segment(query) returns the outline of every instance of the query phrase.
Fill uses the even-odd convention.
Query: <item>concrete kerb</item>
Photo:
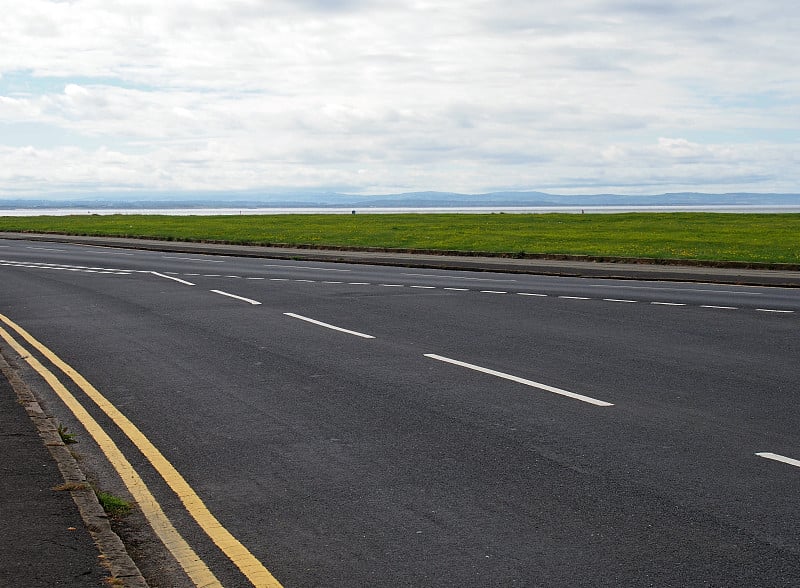
[[[200,254],[325,262],[336,262],[422,268],[429,269],[532,274],[555,276],[684,282],[701,282],[751,286],[800,287],[800,267],[790,264],[760,264],[725,262],[702,262],[665,260],[595,258],[584,256],[512,257],[488,256],[470,252],[414,252],[403,250],[340,248],[331,249],[306,247],[238,245],[222,243],[171,241],[136,238],[124,238],[0,232],[0,238],[65,243],[190,254]]]
[[[0,372],[8,381],[14,390],[55,462],[64,480],[64,490],[69,492],[82,518],[98,549],[101,563],[107,568],[113,579],[120,581],[125,588],[148,588],[148,584],[127,552],[120,538],[111,528],[108,517],[99,502],[85,475],[61,438],[55,418],[45,413],[35,395],[18,373],[9,363],[0,348]]]

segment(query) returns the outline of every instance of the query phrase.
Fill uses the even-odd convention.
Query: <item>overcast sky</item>
[[[245,0],[208,2],[159,0],[0,1],[0,197],[41,196],[63,192],[86,192],[316,189],[368,194],[434,190],[474,193],[497,190],[541,190],[555,193],[788,192],[800,193],[800,8],[798,0],[441,0],[398,2],[363,0]]]

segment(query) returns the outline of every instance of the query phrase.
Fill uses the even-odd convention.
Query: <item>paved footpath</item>
[[[0,358],[0,586],[6,588],[40,588],[62,586],[72,588],[120,586],[140,587],[146,586],[114,534],[92,492],[83,482],[83,478],[68,450],[61,441],[53,421],[45,415],[26,387],[13,375],[4,359]],[[101,560],[114,561],[112,570],[102,565]],[[69,481],[76,490],[59,489]],[[121,583],[109,583],[111,577],[117,577]]]
[[[65,482],[61,473],[32,422],[7,379],[0,373],[0,526],[0,586],[36,587],[65,586],[103,586],[103,580],[110,575],[99,563],[99,552],[83,521],[70,492],[52,490]]]

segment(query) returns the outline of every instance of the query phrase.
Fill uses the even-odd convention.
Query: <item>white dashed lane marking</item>
[[[457,287],[441,287],[418,284],[409,285],[392,283],[348,282],[331,280],[323,281],[304,279],[253,277],[246,277],[235,275],[183,273],[169,271],[161,272],[142,270],[127,270],[119,268],[90,267],[38,262],[25,262],[0,259],[0,267],[12,267],[97,274],[102,275],[130,275],[134,273],[149,274],[170,279],[189,285],[195,284],[173,276],[181,275],[189,277],[197,277],[256,280],[262,281],[306,283],[320,283],[328,285],[376,286],[388,288],[406,288],[418,290],[440,290],[448,292],[473,292],[502,295],[509,294],[535,298],[543,298],[552,297],[565,300],[586,301],[598,300],[606,302],[635,304],[640,303],[668,307],[683,307],[694,306],[686,303],[659,301],[647,301],[619,298],[595,298],[580,296],[561,295],[557,296],[534,292],[513,292],[498,290],[479,290]],[[702,304],[694,307],[710,310],[725,310],[740,311],[747,310],[736,306]],[[754,308],[756,312],[786,315],[794,315],[798,311],[789,309],[763,308]],[[638,288],[624,285],[625,288],[637,289],[687,291],[697,291],[696,289],[682,288]],[[707,292],[759,295],[761,293],[755,293],[721,290],[701,290]],[[327,271],[352,271],[326,268],[313,268],[303,267],[303,269],[313,269]],[[428,277],[435,277],[429,274],[406,274]]]
[[[426,277],[445,278],[455,280],[481,281],[486,282],[517,282],[517,280],[513,279],[480,278],[476,277],[451,276],[439,274],[410,273],[403,273],[402,275],[414,277]]]
[[[171,280],[190,286],[194,286],[196,284],[181,279],[179,278],[168,275],[163,274],[156,272],[150,272],[155,276],[165,278]]]
[[[772,460],[776,461],[797,467],[800,467],[800,460],[795,459],[769,452],[760,452],[755,454],[763,458]]]
[[[329,329],[341,332],[362,338],[369,339],[374,339],[374,336],[340,327],[301,315],[293,313],[285,312],[284,315],[294,318]]]
[[[509,374],[461,361],[434,354],[424,354],[424,356],[436,360],[483,373],[507,380],[553,393],[598,406],[605,407],[613,406],[613,404],[608,402],[583,395]]]
[[[217,290],[211,290],[211,292],[234,299],[242,301],[252,305],[261,305],[261,302],[254,300],[223,291]]]
[[[264,267],[283,268],[302,269],[319,271],[342,272],[350,272],[353,271],[349,269],[329,268],[310,266],[286,265],[283,264],[265,264]]]
[[[749,296],[759,296],[764,295],[760,292],[746,292],[738,290],[718,290],[702,288],[684,288],[657,286],[643,286],[621,285],[593,284],[588,287],[599,288],[612,288],[621,289],[640,290],[663,291],[690,292],[713,293],[719,293]]]
[[[88,266],[75,266],[63,264],[59,264],[36,262],[22,262],[11,260],[0,260],[0,266],[9,267],[58,271],[64,271],[84,273],[110,275],[130,275],[134,271],[117,268],[87,267]],[[152,272],[143,272],[147,274]]]
[[[441,287],[416,284],[380,283],[375,284],[368,282],[349,282],[334,280],[316,280],[292,278],[281,278],[247,277],[246,280],[267,280],[277,282],[316,283],[331,285],[376,286],[386,288],[406,288],[420,290],[440,290],[450,292],[474,292],[490,294],[515,294],[520,296],[544,298],[551,297],[564,300],[587,301],[598,301],[633,304],[639,303],[669,307],[692,307],[713,310],[745,310],[740,307],[720,305],[693,305],[686,303],[662,301],[648,301],[620,298],[595,298],[582,296],[556,295],[533,292],[513,292],[497,290],[486,290],[458,287]],[[704,290],[688,288],[663,288],[620,286],[604,286],[612,287],[647,290],[695,291],[755,295],[762,295],[757,293],[723,290]],[[795,314],[796,310],[757,308],[760,312],[780,314]],[[302,266],[276,266],[265,267],[295,267],[305,269],[317,269],[327,271],[352,271],[350,270],[334,270],[326,268],[310,268]],[[223,277],[241,279],[243,276],[222,276],[218,274],[203,274],[203,277]],[[433,274],[409,274],[402,274],[408,276],[433,277],[441,277]],[[469,280],[467,279],[483,280],[479,278],[456,277],[452,279]],[[502,281],[513,282],[517,280],[484,280],[498,282]],[[186,273],[186,277],[199,275]]]
[[[190,261],[208,263],[225,263],[225,260],[213,260],[209,259],[197,258],[178,256],[162,256],[163,259]]]

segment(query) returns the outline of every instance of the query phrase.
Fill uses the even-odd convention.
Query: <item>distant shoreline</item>
[[[16,208],[0,209],[0,216],[28,217],[33,216],[105,215],[150,215],[183,216],[246,215],[328,214],[385,214],[487,214],[491,213],[522,214],[545,214],[549,213],[592,214],[694,212],[784,214],[800,214],[800,205],[657,205],[625,206],[499,206],[365,207],[270,207],[249,208],[223,207],[126,208],[56,207]]]

